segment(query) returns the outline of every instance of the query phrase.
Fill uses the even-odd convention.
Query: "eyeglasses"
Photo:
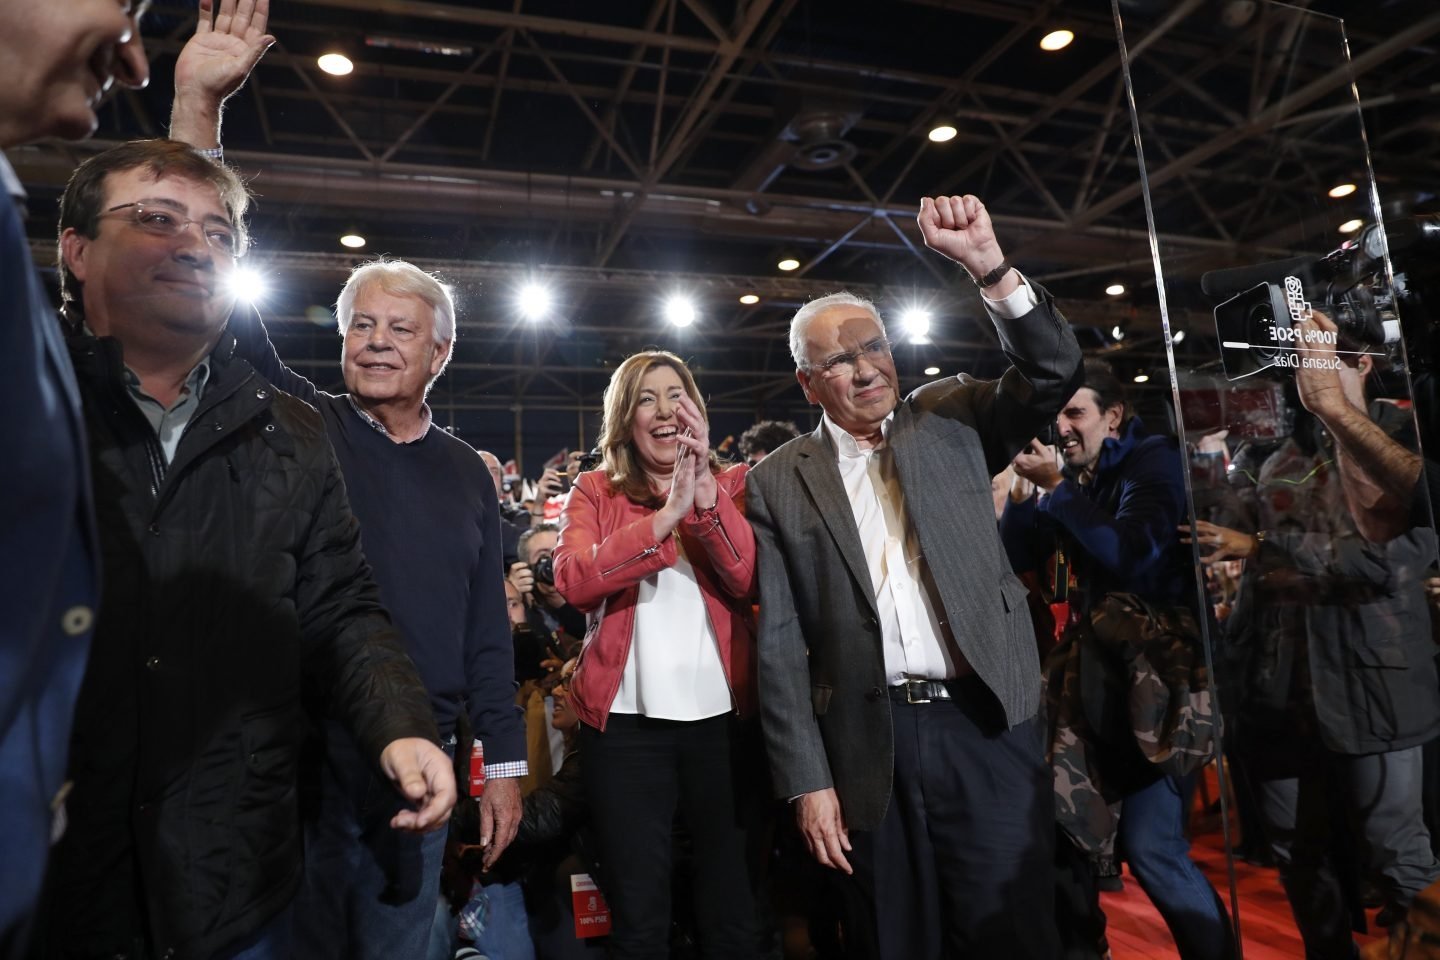
[[[183,217],[176,210],[135,202],[115,206],[104,212],[100,218],[116,216],[127,220],[134,226],[142,231],[158,237],[174,238],[191,224],[200,224],[203,237],[215,252],[232,259],[242,258],[248,248],[248,241],[240,235],[234,226],[222,218],[213,216],[196,220]]]
[[[882,336],[865,343],[859,351],[838,354],[817,363],[809,364],[809,369],[818,373],[824,378],[834,378],[851,375],[855,372],[857,360],[863,355],[873,364],[890,355],[891,345],[889,340]]]

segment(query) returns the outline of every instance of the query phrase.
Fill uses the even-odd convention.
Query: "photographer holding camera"
[[[554,587],[553,553],[558,540],[559,528],[556,522],[545,521],[536,523],[520,535],[517,546],[519,560],[510,567],[508,578],[525,600],[531,627],[540,634],[563,633],[562,646],[578,643],[585,636],[585,615],[566,602]]]

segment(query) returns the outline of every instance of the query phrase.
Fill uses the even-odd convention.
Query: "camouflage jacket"
[[[1049,726],[1049,754],[1055,777],[1057,819],[1079,848],[1091,854],[1112,846],[1118,812],[1112,805],[1164,775],[1184,775],[1200,768],[1214,756],[1220,728],[1197,622],[1185,608],[1154,606],[1129,593],[1111,593],[1094,606],[1089,615],[1070,628],[1044,662]]]

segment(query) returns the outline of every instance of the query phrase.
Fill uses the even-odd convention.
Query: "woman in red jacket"
[[[613,911],[612,956],[667,958],[669,951],[672,827],[678,809],[694,844],[696,924],[705,958],[748,958],[757,954],[755,900],[745,858],[745,814],[762,794],[750,771],[762,761],[758,745],[740,726],[755,714],[753,595],[755,544],[743,511],[744,465],[721,470],[711,456],[703,401],[684,362],[669,352],[652,351],[631,356],[616,370],[606,391],[600,442],[604,468],[580,475],[562,513],[560,539],[554,554],[555,585],[568,602],[588,614],[587,638],[570,689],[571,705],[580,719],[579,748],[585,757],[583,784],[599,846],[603,887]]]

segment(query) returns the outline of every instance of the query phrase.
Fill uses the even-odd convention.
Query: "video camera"
[[[1401,338],[1400,305],[1419,306],[1421,286],[1439,273],[1435,254],[1440,253],[1440,216],[1426,215],[1367,227],[1360,235],[1321,257],[1309,256],[1205,273],[1200,281],[1203,293],[1218,302],[1213,311],[1225,375],[1232,382],[1262,373],[1276,378],[1290,373],[1302,360],[1296,352],[1300,333],[1294,326],[1296,320],[1307,318],[1313,308],[1322,311],[1336,323],[1342,339],[1378,355]],[[1387,246],[1396,267],[1393,287],[1385,273]]]

